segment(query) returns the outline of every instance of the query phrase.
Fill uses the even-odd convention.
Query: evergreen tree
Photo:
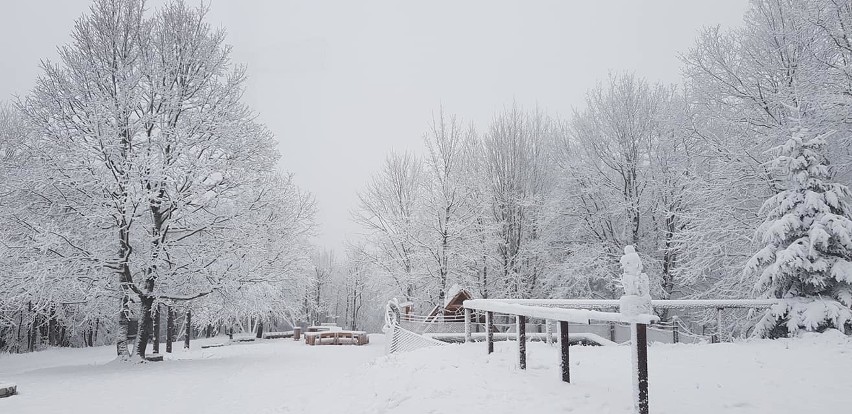
[[[774,149],[778,156],[770,164],[786,181],[786,188],[767,200],[761,210],[768,218],[757,230],[765,246],[747,262],[745,272],[746,276],[757,276],[755,289],[764,296],[781,299],[780,303],[770,308],[756,326],[755,335],[777,337],[793,334],[803,329],[809,331],[822,331],[829,328],[848,329],[852,326],[852,215],[852,207],[849,203],[850,191],[847,186],[831,182],[832,174],[825,156],[827,134],[815,135],[804,128],[795,128],[788,142]]]

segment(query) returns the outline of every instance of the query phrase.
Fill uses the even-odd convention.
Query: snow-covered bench
[[[329,344],[340,345],[345,344],[364,345],[369,343],[369,338],[366,332],[362,331],[332,330],[331,331],[311,332],[305,333],[305,341],[306,345],[316,345]],[[323,342],[324,339],[332,339],[329,341]]]
[[[264,340],[265,339],[271,339],[292,338],[294,335],[294,331],[290,330],[292,331],[272,332],[264,332],[262,336]]]

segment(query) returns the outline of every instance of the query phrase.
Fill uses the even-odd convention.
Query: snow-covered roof
[[[455,296],[459,294],[462,290],[462,288],[457,284],[455,284],[450,287],[446,293],[443,306],[447,307]]]

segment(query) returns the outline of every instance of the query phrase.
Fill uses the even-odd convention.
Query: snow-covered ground
[[[196,340],[191,351],[180,350],[170,361],[140,365],[111,364],[112,347],[51,350],[33,354],[0,356],[0,380],[17,382],[20,395],[0,400],[0,413],[206,413],[444,413],[458,410],[465,413],[631,413],[629,351],[627,347],[572,347],[572,385],[559,381],[558,347],[537,343],[528,344],[528,370],[517,369],[516,343],[497,343],[495,354],[486,355],[484,343],[429,348],[385,357],[382,335],[374,335],[369,346],[309,346],[286,339],[250,343],[200,350],[200,344],[222,340]],[[652,413],[845,413],[852,404],[852,340],[836,332],[799,339],[704,345],[654,345],[649,349],[650,405]]]

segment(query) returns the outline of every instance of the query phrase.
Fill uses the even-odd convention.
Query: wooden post
[[[192,328],[191,321],[191,310],[187,310],[186,315],[186,322],[184,342],[184,346],[185,350],[190,348],[191,332]]]
[[[720,307],[721,308],[717,308],[717,328],[718,342],[722,342],[723,340],[723,321],[722,308]]]
[[[526,369],[526,317],[522,315],[517,315],[516,319],[518,334],[519,363],[520,369]]]
[[[257,339],[262,339],[264,330],[264,326],[262,320],[258,319],[257,325],[256,338]]]
[[[486,314],[486,333],[488,354],[494,353],[493,333],[494,327],[493,316],[493,312],[488,311]]]
[[[632,363],[634,367],[634,399],[635,409],[638,414],[649,414],[648,393],[648,378],[647,355],[647,339],[646,324],[631,324],[633,341],[632,345],[633,351],[633,359]]]
[[[609,324],[609,331],[610,341],[616,342],[615,341],[615,334],[616,330],[615,327],[615,323],[611,322]]]
[[[672,316],[672,329],[673,343],[678,343],[679,341],[678,318],[679,320],[678,316],[674,315],[676,316]]]
[[[569,329],[568,322],[564,321],[559,321],[559,331],[561,347],[561,353],[562,359],[561,363],[562,375],[562,381],[570,383],[569,348]]]
[[[161,325],[160,308],[160,304],[156,304],[154,309],[153,334],[153,348],[152,352],[155,354],[159,354],[160,348],[160,341],[161,337],[160,335]]]
[[[546,343],[550,346],[553,342],[552,327],[550,322],[551,321],[546,319],[544,322],[545,322]]]
[[[464,312],[465,335],[464,342],[468,343],[472,341],[471,328],[471,310],[465,307]]]

